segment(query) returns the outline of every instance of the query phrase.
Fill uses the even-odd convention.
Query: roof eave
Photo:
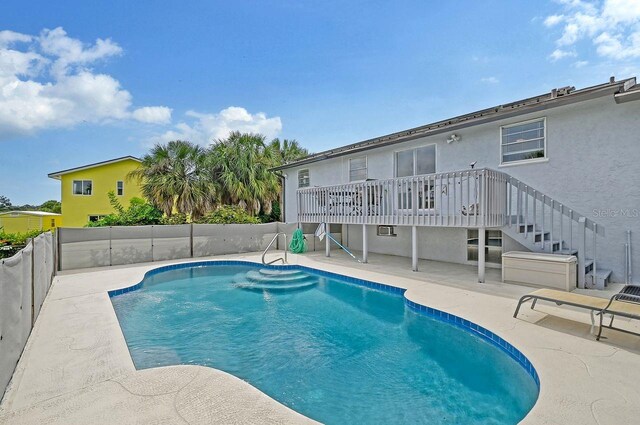
[[[624,83],[634,79],[627,79],[611,84],[607,84],[579,90],[574,94],[541,100],[540,102],[522,106],[516,106],[527,101],[532,101],[542,96],[534,97],[504,105],[486,109],[424,126],[364,141],[316,154],[305,159],[280,166],[272,170],[277,171],[306,165],[327,159],[351,154],[413,140],[424,137],[430,136],[496,121],[517,116],[594,99],[605,96],[615,94],[622,88]],[[496,111],[489,115],[481,115],[492,111]],[[480,115],[476,118],[466,118],[475,115]],[[445,124],[456,120],[460,120],[456,123]],[[435,128],[428,128],[439,125]],[[508,109],[510,105],[512,109]]]
[[[133,160],[141,163],[142,161],[141,159],[133,156],[125,156],[123,157],[117,158],[110,160],[104,161],[83,166],[64,170],[51,173],[48,174],[48,177],[53,179],[60,180],[62,175],[84,170],[114,163],[119,162],[126,160]]]

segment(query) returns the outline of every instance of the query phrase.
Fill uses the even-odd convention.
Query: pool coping
[[[141,289],[147,278],[167,271],[201,267],[246,265],[277,270],[306,270],[319,275],[344,281],[348,283],[357,285],[372,289],[403,296],[405,305],[413,311],[417,313],[454,326],[474,336],[478,337],[499,349],[522,367],[533,380],[537,387],[536,402],[540,392],[540,380],[536,369],[530,360],[518,349],[512,344],[494,332],[462,317],[411,300],[404,295],[407,289],[391,285],[379,283],[364,279],[344,275],[301,265],[283,265],[263,264],[245,260],[207,260],[161,266],[147,271],[140,282],[130,286],[108,291],[110,298]]]

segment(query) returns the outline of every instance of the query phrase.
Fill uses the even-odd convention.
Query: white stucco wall
[[[394,151],[436,143],[437,172],[468,169],[471,162],[477,161],[476,168],[488,167],[506,172],[605,227],[607,237],[598,239],[598,266],[614,270],[613,281],[623,281],[623,252],[627,229],[632,231],[634,281],[640,281],[640,183],[640,101],[616,105],[613,96],[592,100],[455,131],[461,138],[459,142],[449,144],[445,141],[452,132],[428,137],[314,163],[301,167],[284,170],[287,175],[285,187],[285,220],[294,223],[297,219],[296,203],[297,173],[299,169],[309,168],[311,187],[347,183],[349,175],[349,158],[366,155],[368,163],[368,179],[394,178]],[[500,167],[500,126],[546,116],[547,146],[547,161]],[[410,255],[409,233],[397,236],[397,242],[385,242],[389,252]],[[458,248],[443,248],[441,252],[453,255]],[[622,211],[631,213],[623,216]]]

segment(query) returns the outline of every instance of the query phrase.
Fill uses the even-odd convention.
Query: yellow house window
[[[81,195],[88,196],[92,194],[92,181],[90,180],[74,180],[73,183],[73,194],[76,195]]]
[[[122,181],[117,181],[117,195],[119,196],[123,196],[124,194],[124,182]]]
[[[55,219],[51,219],[51,226],[52,228],[56,227],[55,223]]]

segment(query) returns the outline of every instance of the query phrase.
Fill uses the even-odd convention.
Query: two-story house
[[[485,265],[499,267],[502,252],[514,250],[525,250],[576,255],[578,260],[578,286],[601,286],[608,281],[640,281],[640,262],[637,255],[640,238],[640,87],[634,78],[618,81],[612,78],[606,83],[577,90],[573,87],[563,87],[540,95],[318,153],[278,168],[284,179],[284,220],[290,223],[326,223],[341,226],[343,244],[361,252],[365,262],[369,252],[411,257],[416,271],[419,258],[478,265],[479,280],[484,281]]]
[[[113,191],[119,201],[125,208],[133,197],[143,197],[138,183],[127,178],[128,173],[138,168],[141,160],[132,156],[123,157],[51,173],[47,176],[61,181],[61,192],[62,214],[66,227],[83,227],[89,222],[98,220],[103,216],[114,212],[108,197],[108,192]]]

